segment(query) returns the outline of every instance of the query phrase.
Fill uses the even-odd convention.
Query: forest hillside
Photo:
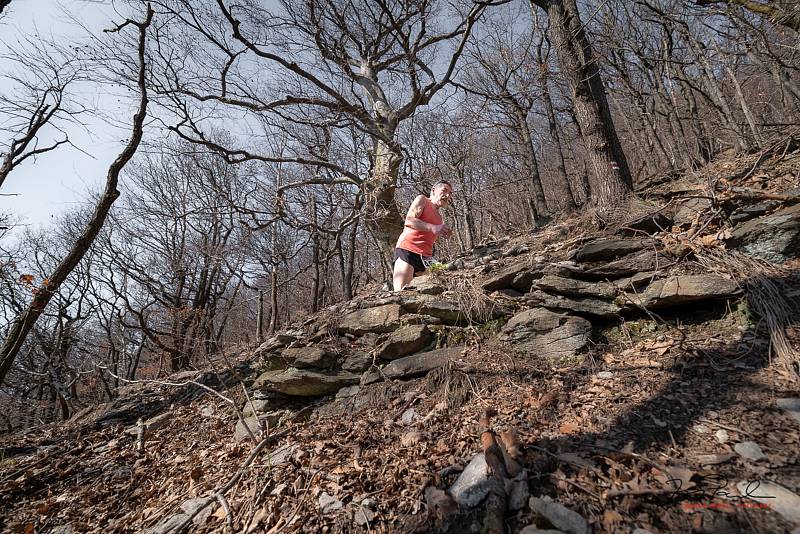
[[[375,287],[288,325],[258,347],[230,350],[208,366],[155,379],[128,381],[113,400],[80,411],[66,421],[5,436],[0,491],[6,529],[15,532],[358,532],[740,532],[791,532],[798,523],[800,403],[797,392],[800,192],[790,179],[800,168],[800,142],[788,137],[769,153],[721,157],[696,174],[652,189],[662,208],[599,230],[592,215],[577,215],[534,231],[487,240],[398,294]]]
[[[74,0],[0,0],[0,530],[12,532],[525,532],[796,532],[800,525],[800,393],[800,7],[794,0]]]

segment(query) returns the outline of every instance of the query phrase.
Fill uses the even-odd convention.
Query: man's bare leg
[[[409,283],[413,280],[414,274],[414,267],[398,257],[394,264],[393,273],[393,287],[394,291],[400,291]]]

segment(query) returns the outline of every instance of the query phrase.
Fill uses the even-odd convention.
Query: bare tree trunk
[[[532,202],[531,204],[534,226],[541,224],[540,220],[548,216],[549,212],[544,193],[539,167],[534,145],[529,126],[527,122],[527,114],[521,109],[513,103],[508,104],[513,107],[512,113],[514,120],[519,143],[523,152],[522,156],[525,162],[525,169],[529,175],[532,195]]]
[[[359,221],[357,218],[351,226],[348,238],[348,247],[346,256],[342,246],[340,246],[340,264],[342,280],[342,292],[344,300],[351,300],[353,297],[353,277],[355,260],[356,244]]]
[[[682,32],[700,68],[701,78],[712,103],[717,110],[724,126],[733,132],[736,138],[734,143],[737,150],[748,150],[748,143],[745,134],[740,127],[720,87],[712,66],[707,57],[706,47],[693,36],[687,27],[683,27]]]
[[[746,101],[740,84],[735,74],[732,69],[726,65],[725,69],[735,90],[736,98],[740,108],[742,111],[751,133],[755,142],[756,147],[761,147],[763,144],[763,140],[757,126],[749,106]]]
[[[544,39],[543,35],[537,45],[537,60],[539,64],[539,77],[542,93],[542,98],[547,116],[549,132],[556,149],[556,163],[557,177],[556,184],[559,189],[559,197],[563,198],[562,207],[568,212],[574,211],[578,205],[568,177],[565,164],[561,140],[549,86],[549,60],[545,57],[543,49]]]
[[[591,191],[593,203],[601,209],[609,208],[622,202],[632,191],[632,178],[626,158],[617,136],[597,63],[587,36],[582,25],[575,0],[530,0],[533,4],[547,11],[550,22],[548,31],[563,73],[571,91],[572,101],[581,136],[586,144],[589,159],[594,171],[591,178]]]
[[[542,89],[542,96],[548,121],[549,131],[556,150],[556,166],[558,175],[557,181],[564,185],[561,190],[561,194],[564,198],[564,209],[568,212],[574,211],[577,206],[577,200],[572,189],[566,170],[562,144],[552,100],[549,88],[549,78],[547,65],[543,63],[540,46],[539,53],[540,69],[540,82]]]
[[[136,372],[137,372],[141,356],[146,344],[146,336],[143,336],[136,350],[132,361],[128,370],[127,375],[128,380],[132,380],[135,379]]]
[[[11,367],[18,352],[39,317],[55,293],[85,255],[102,227],[113,203],[120,194],[117,188],[119,174],[135,153],[141,141],[148,102],[145,78],[145,47],[146,31],[152,20],[153,10],[148,6],[145,20],[141,23],[129,21],[139,29],[138,61],[138,85],[140,96],[138,109],[133,118],[133,125],[130,139],[123,150],[109,167],[104,192],[91,218],[83,231],[71,248],[67,255],[58,265],[53,272],[40,287],[25,311],[14,320],[0,349],[0,383],[2,383]]]
[[[393,256],[394,245],[402,229],[403,218],[395,201],[394,195],[401,165],[403,160],[402,154],[395,151],[383,141],[375,139],[373,153],[373,166],[370,180],[365,186],[365,208],[364,213],[365,221],[381,247],[386,262]]]
[[[258,294],[258,306],[256,328],[256,338],[259,343],[263,343],[264,339],[264,291],[261,289],[259,289]]]

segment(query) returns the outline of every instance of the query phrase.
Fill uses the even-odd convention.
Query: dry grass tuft
[[[454,298],[465,319],[470,325],[475,324],[482,324],[492,319],[494,310],[501,305],[487,295],[477,281],[473,278],[462,276],[450,276],[442,279],[447,290]]]
[[[437,400],[446,402],[449,410],[453,411],[457,410],[463,405],[470,400],[475,386],[472,380],[468,374],[458,368],[455,362],[450,362],[442,368],[435,369],[428,374],[425,380],[425,391],[430,395]]]
[[[792,335],[797,329],[800,322],[800,276],[791,270],[765,261],[755,259],[737,251],[729,251],[721,249],[700,249],[696,253],[697,262],[712,271],[728,274],[744,288],[749,307],[761,318],[768,330],[770,338],[772,351],[785,370],[795,377],[800,377],[800,350]]]

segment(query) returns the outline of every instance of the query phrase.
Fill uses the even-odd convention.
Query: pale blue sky
[[[35,226],[49,223],[53,217],[80,202],[85,202],[88,190],[97,190],[104,181],[108,166],[122,146],[121,140],[127,137],[127,133],[97,118],[85,116],[86,128],[75,127],[68,130],[71,141],[86,153],[67,146],[41,156],[35,161],[27,160],[10,174],[0,194],[14,194],[18,196],[0,196],[0,212],[13,214],[21,219],[21,223]],[[85,35],[85,30],[78,27],[68,18],[73,16],[95,32],[112,25],[111,20],[117,20],[110,0],[12,0],[0,23],[0,57],[22,37],[39,34],[45,37],[53,36],[60,42],[79,40]],[[119,106],[116,96],[108,96],[109,88],[101,88],[88,84],[78,88],[79,98],[98,103],[105,113],[113,115],[126,114],[127,106]],[[13,90],[8,81],[0,77],[0,92],[7,94]],[[6,71],[9,67],[0,61],[0,71]]]

